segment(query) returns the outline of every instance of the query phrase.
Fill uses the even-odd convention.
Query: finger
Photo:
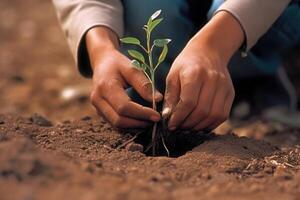
[[[100,98],[97,100],[92,102],[95,107],[100,115],[102,116],[115,127],[118,128],[133,128],[146,127],[150,125],[150,123],[149,122],[133,119],[127,117],[119,116],[109,104],[104,100]]]
[[[200,77],[195,71],[194,69],[190,68],[190,69],[183,71],[180,75],[180,86],[181,84],[180,93],[180,99],[173,112],[169,122],[168,126],[170,130],[174,130],[178,127],[180,126],[180,125],[192,111],[197,105],[199,95],[201,87],[201,82],[199,77]]]
[[[207,117],[211,109],[212,102],[217,89],[217,79],[213,77],[211,78],[206,78],[204,82],[200,92],[196,109],[189,115],[181,126],[182,129],[189,129],[194,127],[203,120]]]
[[[211,124],[219,124],[226,120],[226,117],[224,113],[224,108],[225,102],[228,92],[228,90],[223,87],[221,86],[223,85],[217,85],[217,90],[215,94],[212,102],[210,111],[208,116],[194,127],[194,129],[198,131],[204,129],[208,128]]]
[[[162,111],[164,120],[165,119],[170,117],[169,116],[171,115],[173,109],[178,102],[179,101],[180,91],[180,87],[179,76],[177,72],[170,72],[167,77],[166,82],[166,86],[164,98],[163,111]]]
[[[130,100],[120,82],[116,80],[110,80],[112,81],[108,82],[104,88],[102,88],[102,96],[110,105],[118,115],[136,119],[141,120],[148,120],[152,121],[157,122],[160,120],[160,114],[156,111],[150,108],[145,107],[134,102]]]
[[[150,102],[152,102],[152,85],[148,78],[146,76],[143,71],[137,69],[131,66],[131,63],[128,63],[130,64],[122,68],[121,72],[124,77],[131,86],[138,92],[141,97]],[[155,101],[158,102],[162,100],[163,99],[163,95],[159,92],[156,89],[154,92]]]
[[[232,105],[234,99],[234,95],[233,93],[235,92],[229,92],[227,95],[225,102],[224,111],[224,115],[226,118],[227,119],[229,118]],[[225,121],[220,120],[215,123],[211,125],[210,125],[208,129],[213,130],[215,129]]]

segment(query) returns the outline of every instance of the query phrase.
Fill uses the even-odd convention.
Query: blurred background
[[[85,115],[95,115],[89,102],[90,80],[82,78],[79,74],[76,68],[70,52],[67,46],[66,41],[57,21],[53,6],[50,0],[28,0],[24,1],[16,0],[0,0],[0,7],[0,92],[0,113],[5,113],[24,115],[35,113],[41,114],[55,121],[71,119]]]
[[[59,26],[51,0],[28,0],[24,1],[16,0],[0,0],[0,7],[0,95],[0,113],[5,114],[30,115],[34,113],[38,113],[45,116],[55,122],[80,118],[86,115],[93,116],[97,116],[89,102],[89,95],[91,88],[91,80],[83,78],[79,75],[63,34]],[[299,96],[300,92],[300,79],[298,78],[300,74],[300,49],[299,45],[285,54],[285,68]],[[298,113],[280,112],[275,111],[268,113],[269,117],[278,119],[293,124],[300,124],[300,118]],[[234,112],[242,119],[251,112],[251,108],[242,102]],[[246,88],[246,94],[250,89],[247,85],[241,89]],[[249,81],[250,85],[253,83],[253,79]]]

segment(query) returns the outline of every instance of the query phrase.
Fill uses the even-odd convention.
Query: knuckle
[[[90,100],[92,105],[96,107],[97,95],[95,91],[93,91],[90,96]]]
[[[99,94],[108,93],[106,92],[111,92],[113,88],[116,84],[119,84],[119,81],[115,79],[112,79],[108,80],[99,80],[97,84],[96,85],[97,90]]]
[[[209,114],[209,109],[207,107],[201,106],[198,110],[198,116],[202,118],[204,118],[208,116]]]
[[[186,78],[191,77],[189,76],[195,75],[196,69],[198,68],[194,67],[188,67],[190,68],[185,68],[185,69],[181,71],[180,75],[182,76],[180,77]]]
[[[113,79],[109,81],[106,81],[106,82],[102,84],[102,90],[105,91],[113,91],[111,89],[116,85],[116,81]]]
[[[184,75],[188,76],[201,74],[203,73],[205,68],[198,64],[194,64],[190,65],[190,67],[186,68],[183,71],[182,75]]]
[[[234,100],[235,95],[235,91],[233,87],[229,90],[229,95],[231,95]]]
[[[118,114],[123,115],[126,113],[127,107],[127,103],[125,104],[121,104],[117,106],[116,111]]]
[[[92,91],[90,95],[90,99],[92,103],[94,101],[96,96],[96,92],[94,91]]]
[[[209,77],[209,78],[213,79],[217,79],[219,74],[216,70],[209,70],[207,73],[207,74]]]
[[[130,80],[130,81],[134,81],[143,82],[145,80],[145,76],[142,71],[137,69],[133,67],[131,67],[129,74],[131,74],[131,76],[127,78],[131,79]]]
[[[171,74],[169,74],[166,79],[167,84],[170,85],[174,84],[175,81],[173,79],[173,75]]]
[[[178,71],[180,70],[176,69],[172,69],[174,68],[172,66],[166,78],[166,82],[169,83],[176,82],[176,78],[177,79],[176,77],[178,76]]]
[[[208,117],[212,120],[218,120],[220,118],[220,114],[218,113],[210,113],[212,114]]]
[[[221,81],[226,82],[227,82],[227,78],[225,74],[221,72],[219,74],[218,72],[218,77]]]
[[[103,80],[99,80],[96,85],[96,87],[98,91],[102,91],[106,86],[107,82]]]
[[[175,87],[176,89],[177,84],[176,81],[175,81],[171,78],[167,78],[166,82],[167,80],[166,90],[167,92],[172,91]]]
[[[122,120],[120,116],[118,116],[111,122],[114,127],[118,128],[122,128]]]
[[[151,87],[151,83],[148,81],[142,81],[141,85],[140,83],[141,87],[140,85],[142,92],[144,92],[146,94],[153,92],[150,90],[152,90]]]
[[[187,98],[185,99],[181,99],[181,103],[184,108],[194,108],[196,106],[197,102],[197,101],[194,100],[196,99]]]

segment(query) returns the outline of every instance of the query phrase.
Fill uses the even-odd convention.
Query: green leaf
[[[160,19],[155,19],[157,20],[151,21],[148,25],[148,31],[151,32],[152,32],[155,27],[159,24],[160,24],[163,19],[164,18],[158,18]]]
[[[161,13],[162,10],[157,10],[155,13],[154,12],[150,18],[152,20],[156,19]]]
[[[143,68],[141,64],[136,60],[132,60],[131,63],[132,64],[134,68],[141,70],[143,70]]]
[[[158,47],[163,47],[172,41],[170,40],[172,39],[158,39],[154,40],[154,45]]]
[[[136,60],[132,60],[131,63],[133,66],[135,68],[139,70],[141,70],[145,71],[147,67],[147,64],[141,63],[140,62]]]
[[[140,40],[134,37],[126,37],[119,40],[122,41],[120,42],[127,44],[131,44],[140,45],[141,44]]]
[[[150,67],[146,64],[144,63],[142,63],[141,66],[143,70],[145,70]]]
[[[138,60],[142,62],[143,63],[145,63],[145,59],[143,55],[139,52],[135,50],[128,50],[129,55]]]
[[[162,63],[165,59],[168,52],[168,46],[166,45],[164,45],[163,49],[160,55],[158,60],[158,64]]]

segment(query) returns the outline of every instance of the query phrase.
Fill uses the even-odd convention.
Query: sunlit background
[[[53,6],[50,0],[28,0],[24,1],[16,0],[0,0],[0,7],[0,85],[0,114],[13,114],[22,116],[30,115],[37,112],[55,122],[80,118],[86,115],[97,117],[89,101],[89,95],[91,88],[91,80],[81,77],[78,72],[63,34],[58,23]],[[299,75],[300,73],[299,48],[295,48],[288,53],[286,70],[299,95]],[[300,118],[298,113],[284,113],[275,111],[275,114],[271,112],[271,116],[294,125],[297,124]],[[239,115],[246,115],[252,110],[243,101],[235,112]],[[226,128],[225,132],[222,128],[221,132],[226,133],[229,128]],[[224,127],[232,127],[232,124],[230,124]]]
[[[76,68],[65,40],[56,18],[54,9],[50,0],[28,0],[24,1],[16,0],[0,0],[0,7],[0,92],[0,112],[5,113],[25,115],[33,113],[39,113],[46,116],[55,121],[60,120],[72,119],[80,116],[94,113],[89,103],[90,80],[85,79],[80,76]]]

